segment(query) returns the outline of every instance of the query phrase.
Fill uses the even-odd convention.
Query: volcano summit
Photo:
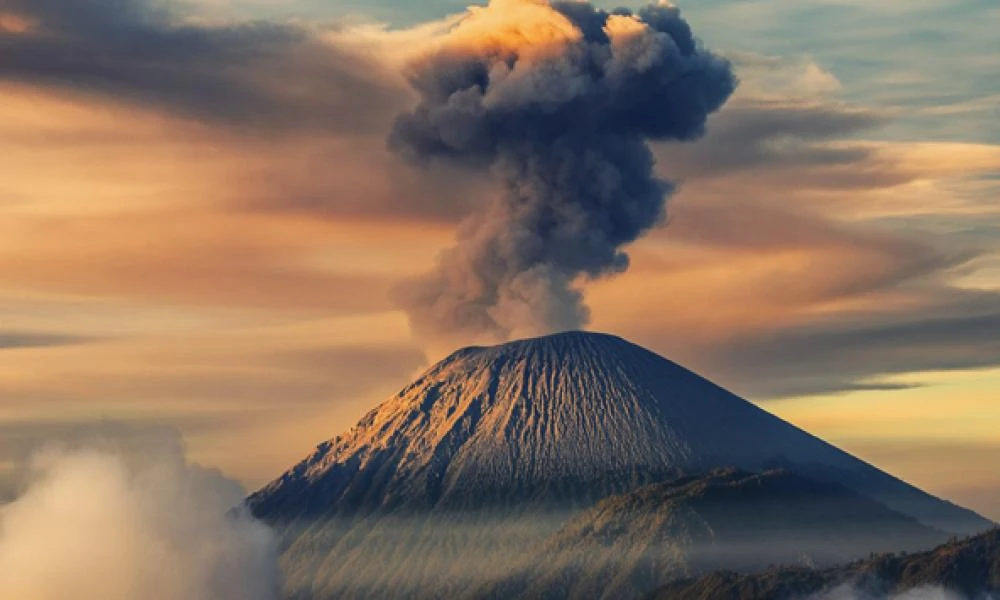
[[[518,559],[530,552],[543,562],[547,540],[558,539],[560,530],[605,497],[631,493],[650,485],[684,480],[723,467],[749,472],[786,472],[821,485],[796,484],[796,489],[828,489],[830,485],[873,502],[851,502],[850,514],[838,514],[831,522],[878,520],[889,541],[897,535],[899,549],[989,528],[991,523],[971,512],[927,494],[781,420],[674,363],[620,338],[603,334],[572,332],[489,347],[465,348],[449,356],[362,419],[352,430],[318,446],[315,452],[247,500],[254,513],[277,528],[282,538],[288,598],[489,596],[490,583],[509,577]],[[687,518],[706,520],[705,515],[685,507]],[[850,536],[851,527],[840,527],[829,535]],[[873,550],[859,543],[852,551],[859,556]],[[782,558],[789,562],[813,560],[799,555]],[[851,547],[852,539],[836,539],[838,547]],[[643,552],[658,552],[654,539]],[[731,566],[723,559],[714,568]],[[614,539],[603,546],[613,551]],[[802,503],[816,500],[805,494]]]

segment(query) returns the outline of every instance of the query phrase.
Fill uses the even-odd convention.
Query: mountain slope
[[[975,514],[928,495],[815,438],[667,360],[614,336],[588,333],[567,333],[484,348],[469,348],[455,352],[362,419],[352,430],[318,446],[315,452],[247,500],[254,513],[282,531],[289,586],[306,599],[402,593],[454,594],[472,584],[504,576],[512,560],[556,531],[569,518],[604,497],[690,473],[731,466],[753,472],[781,468],[851,488],[940,530],[961,533],[985,529],[991,524]]]
[[[570,522],[535,552],[509,577],[482,590],[485,598],[631,598],[678,578],[711,571],[721,566],[751,572],[775,564],[831,565],[866,556],[871,552],[931,547],[942,539],[942,534],[867,497],[839,485],[819,483],[785,471],[770,471],[759,475],[726,468],[704,475],[651,485],[626,494],[609,497]]]
[[[719,572],[698,579],[678,580],[661,588],[648,597],[653,600],[789,600],[818,595],[843,586],[854,588],[864,598],[888,598],[907,591],[929,587],[943,588],[971,599],[1000,597],[1000,530],[994,530],[968,539],[953,541],[932,550],[909,555],[887,554],[844,566],[820,570],[801,567],[774,569],[749,576],[731,572]]]

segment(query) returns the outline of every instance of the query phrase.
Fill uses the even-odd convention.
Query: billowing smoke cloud
[[[118,600],[277,600],[279,579],[275,547],[269,530],[246,515],[230,509],[241,501],[242,488],[218,473],[186,462],[178,436],[162,431],[111,430],[105,429],[99,437],[86,436],[85,442],[49,448],[35,455],[28,467],[29,484],[14,502],[0,508],[0,598],[42,600],[100,599]]]
[[[622,248],[662,221],[672,185],[654,176],[654,161],[646,140],[692,140],[703,134],[707,116],[722,106],[737,85],[729,63],[701,47],[677,9],[666,3],[650,5],[634,13],[623,9],[608,13],[583,2],[547,2],[543,0],[493,0],[486,8],[475,8],[430,50],[411,65],[410,80],[421,99],[416,109],[398,117],[388,143],[392,150],[419,163],[439,159],[489,171],[501,184],[504,192],[466,220],[459,229],[456,245],[443,253],[433,271],[399,285],[396,301],[408,312],[415,334],[454,338],[501,338],[577,328],[588,322],[588,312],[576,283],[582,277],[596,278],[625,271],[630,260]]]

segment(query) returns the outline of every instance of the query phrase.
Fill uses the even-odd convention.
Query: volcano
[[[899,550],[934,533],[942,538],[987,530],[992,523],[967,510],[927,494],[789,424],[682,367],[618,337],[594,333],[570,332],[490,347],[472,347],[456,351],[363,418],[353,429],[319,445],[308,457],[246,500],[253,513],[276,528],[281,536],[287,598],[310,599],[365,597],[457,597],[474,594],[509,576],[511,565],[543,548],[550,537],[605,498],[723,468],[754,474],[777,470],[868,497],[879,510],[857,515],[860,523],[882,518],[884,539],[899,531]],[[851,548],[851,539],[842,539],[837,544]]]

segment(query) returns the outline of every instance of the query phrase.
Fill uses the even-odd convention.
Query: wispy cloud
[[[0,51],[5,56],[0,74],[5,79],[85,94],[100,94],[112,99],[173,112],[183,116],[252,131],[328,130],[347,135],[381,127],[382,116],[398,108],[405,95],[389,83],[378,62],[324,41],[319,31],[303,26],[262,22],[212,24],[188,20],[165,5],[144,0],[11,0],[3,6],[9,22],[15,19],[28,25],[0,36]]]
[[[26,348],[40,348],[75,344],[87,342],[87,338],[77,336],[54,333],[22,331],[0,331],[0,350]]]

